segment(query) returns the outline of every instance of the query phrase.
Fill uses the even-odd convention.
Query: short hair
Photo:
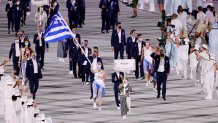
[[[203,7],[202,6],[198,6],[198,11],[203,11]]]
[[[143,35],[139,33],[137,36],[138,37]]]
[[[183,9],[181,5],[179,6],[178,7],[177,13],[178,12],[179,13],[183,12]]]
[[[93,49],[97,49],[98,51],[98,47],[94,46],[96,47],[93,47]]]
[[[130,35],[131,34],[137,30],[134,29],[130,31]]]
[[[120,23],[121,25],[121,22],[117,22],[116,26],[117,24],[117,27]]]
[[[88,42],[88,40],[84,40],[84,42]]]

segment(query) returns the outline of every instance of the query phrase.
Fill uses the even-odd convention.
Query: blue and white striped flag
[[[44,36],[45,42],[47,43],[52,42],[56,42],[69,38],[73,38],[72,32],[71,31],[69,27],[64,20],[61,14],[59,12],[55,14],[52,18],[50,24],[45,31]]]

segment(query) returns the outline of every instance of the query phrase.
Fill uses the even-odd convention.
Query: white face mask
[[[8,1],[9,4],[12,4],[12,1]]]
[[[15,40],[15,43],[19,43],[19,40]]]
[[[25,46],[28,46],[29,43],[25,43]]]
[[[101,65],[97,65],[97,69],[101,69]]]

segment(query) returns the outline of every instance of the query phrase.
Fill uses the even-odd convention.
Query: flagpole
[[[85,57],[91,66],[91,63],[89,59],[88,58],[87,56],[86,58],[86,54],[85,56],[84,51],[81,46],[78,42],[78,40],[74,37],[73,37],[73,33],[71,29],[70,29],[68,25],[67,26],[67,27],[70,31],[71,34],[73,38],[73,40],[74,38],[76,42],[74,42],[77,47],[79,47],[82,52],[82,55],[83,53]],[[61,16],[61,17],[65,24],[67,24],[63,17],[58,11],[59,16],[60,14]]]

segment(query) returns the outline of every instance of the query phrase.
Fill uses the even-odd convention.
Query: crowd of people
[[[168,76],[172,70],[185,79],[189,78],[195,81],[196,86],[202,86],[202,91],[206,93],[205,99],[213,99],[214,82],[218,83],[218,67],[217,63],[218,58],[218,54],[217,50],[218,46],[218,18],[211,0],[198,0],[198,12],[196,18],[194,38],[193,40],[188,37],[188,30],[187,26],[188,20],[192,11],[192,4],[187,1],[191,0],[183,0],[184,3],[175,2],[175,0],[158,0],[160,11],[165,10],[167,16],[171,16],[166,21],[166,39],[165,46],[158,46],[160,45],[151,46],[150,39],[144,39],[142,34],[138,33],[134,29],[130,31],[130,36],[126,37],[125,29],[122,28],[122,23],[118,21],[118,17],[120,10],[118,0],[100,0],[99,7],[101,11],[102,24],[101,33],[108,33],[112,28],[111,41],[112,52],[114,53],[114,59],[135,59],[136,70],[134,71],[136,79],[144,80],[146,87],[153,83],[153,90],[157,92],[157,99],[162,95],[162,99],[166,101],[167,80]],[[11,116],[5,118],[8,123],[14,123],[13,117],[19,117],[21,123],[31,123],[30,118],[35,116],[31,113],[36,105],[36,95],[39,85],[39,81],[43,76],[41,70],[44,70],[44,59],[46,51],[48,52],[49,45],[45,41],[43,34],[50,23],[52,18],[59,10],[59,5],[57,0],[50,1],[49,5],[39,6],[35,16],[35,20],[37,28],[37,32],[33,37],[33,42],[36,50],[31,49],[32,44],[25,32],[20,29],[20,22],[25,25],[26,11],[29,7],[21,0],[21,5],[19,0],[13,1],[9,0],[6,9],[8,17],[8,25],[10,34],[10,24],[15,24],[15,41],[11,45],[9,53],[9,59],[13,64],[13,71],[11,76],[5,76],[5,66],[7,61],[2,64],[0,70],[5,89],[5,101],[8,102],[5,106],[5,114]],[[90,99],[93,99],[93,109],[102,110],[102,100],[106,92],[106,87],[104,82],[108,77],[104,68],[103,61],[100,55],[98,47],[89,48],[88,44],[88,40],[81,41],[81,37],[76,28],[83,26],[85,19],[85,0],[67,0],[66,5],[68,12],[68,16],[69,26],[72,32],[74,38],[69,38],[58,42],[57,55],[60,62],[64,62],[64,58],[69,57],[69,74],[74,76],[74,78],[81,78],[81,84],[90,85]],[[111,77],[117,110],[121,110],[121,114],[125,120],[127,115],[131,108],[131,103],[130,94],[133,88],[128,84],[128,80],[124,71],[116,71],[111,74]],[[133,17],[137,17],[137,10],[138,0],[133,0],[130,2],[123,0],[123,2],[132,3],[134,13]],[[150,0],[150,7],[149,11],[155,12],[154,1]],[[188,67],[190,67],[190,77],[188,77]],[[25,111],[29,116],[22,116]],[[188,8],[188,12],[183,10]],[[78,44],[83,46],[78,48]],[[20,78],[22,78],[20,86]],[[28,117],[26,120],[24,117]]]

